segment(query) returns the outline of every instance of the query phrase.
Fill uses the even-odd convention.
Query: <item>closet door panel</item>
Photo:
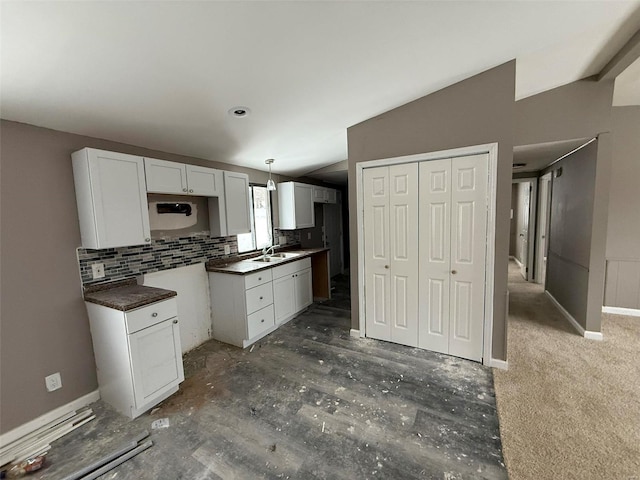
[[[451,159],[421,162],[419,166],[419,236],[420,240],[419,267],[419,347],[447,354],[449,350],[450,259],[450,245],[451,163]]]
[[[364,214],[365,288],[365,313],[366,335],[372,338],[391,341],[391,331],[390,253],[389,234],[389,166],[363,170],[364,196]]]
[[[389,223],[391,259],[390,265],[391,277],[391,341],[405,345],[412,346],[418,345],[418,189],[418,163],[412,163],[389,166],[389,182],[390,196],[389,201],[391,214]]]
[[[484,296],[486,245],[488,155],[484,154],[452,159],[451,224],[451,274],[452,288],[449,354],[477,361],[482,361],[484,315]]]

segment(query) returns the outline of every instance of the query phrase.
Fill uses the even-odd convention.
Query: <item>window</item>
[[[271,209],[271,199],[270,194],[266,187],[260,186],[250,186],[251,208],[251,232],[237,235],[238,247],[238,252],[241,253],[264,248],[273,244],[273,235]]]

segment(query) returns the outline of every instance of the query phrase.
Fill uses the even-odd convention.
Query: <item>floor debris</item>
[[[170,426],[170,422],[168,418],[164,418],[156,420],[151,424],[151,428],[155,430],[156,429],[168,428]]]

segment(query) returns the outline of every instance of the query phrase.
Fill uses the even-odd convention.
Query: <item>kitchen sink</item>
[[[266,263],[282,261],[283,260],[301,255],[300,253],[288,252],[278,252],[280,253],[275,253],[267,257],[263,256],[253,259],[250,261]]]
[[[274,253],[271,257],[282,258],[292,258],[301,255],[300,253],[288,252],[282,252],[278,253]]]

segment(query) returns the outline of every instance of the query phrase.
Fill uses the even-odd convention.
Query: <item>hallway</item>
[[[508,333],[508,371],[494,370],[495,386],[505,460],[511,480],[534,479],[636,479],[640,473],[640,358],[638,351],[640,340],[640,319],[626,316],[603,315],[603,342],[587,340],[579,336],[546,296],[541,285],[525,282],[514,261],[509,264],[509,289],[510,295]]]

